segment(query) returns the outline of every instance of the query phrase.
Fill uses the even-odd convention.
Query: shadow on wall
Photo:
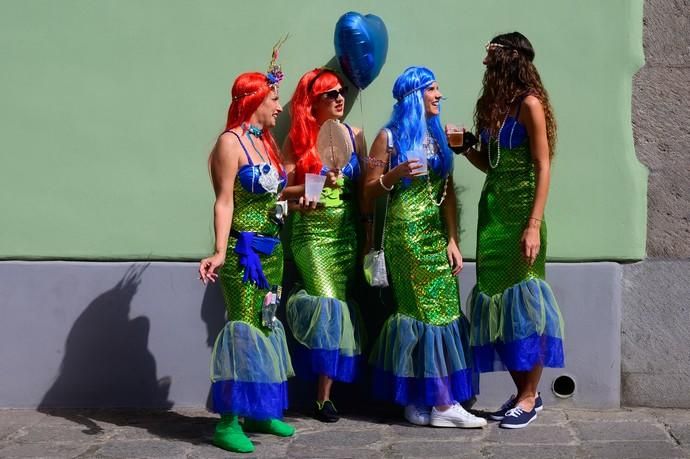
[[[148,264],[131,266],[117,285],[94,299],[75,321],[67,337],[64,356],[58,377],[41,401],[39,410],[54,407],[122,407],[126,406],[168,408],[172,407],[172,402],[168,401],[168,393],[170,389],[170,378],[166,377],[158,379],[156,375],[156,362],[148,349],[149,319],[145,317],[129,318],[132,299],[136,293],[143,273],[148,268]]]
[[[66,340],[64,356],[59,375],[40,403],[39,410],[55,407],[145,407],[170,408],[173,404],[167,399],[171,381],[169,377],[157,378],[155,360],[148,348],[148,339],[150,326],[149,319],[145,317],[129,318],[132,300],[137,291],[143,273],[149,265],[133,265],[116,285],[93,300],[76,320]]]
[[[146,429],[160,437],[181,440],[196,444],[209,443],[208,439],[212,434],[217,419],[203,416],[191,417],[168,411],[139,412],[143,408],[166,410],[174,405],[168,398],[171,382],[169,377],[156,378],[156,361],[148,348],[150,321],[145,317],[129,318],[131,304],[148,264],[131,266],[116,285],[93,300],[75,322],[67,338],[64,356],[59,375],[52,386],[44,396],[38,410],[49,415],[61,417],[84,426],[83,432],[90,435],[103,435],[105,431],[98,422]],[[133,407],[135,411],[104,409],[113,408]],[[215,327],[216,321],[210,319],[206,321],[209,327]]]

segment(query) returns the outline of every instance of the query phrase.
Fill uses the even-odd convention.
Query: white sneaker
[[[430,424],[430,412],[429,408],[425,407],[420,407],[410,404],[405,407],[404,414],[406,420],[411,423],[417,425],[421,425],[425,426]]]
[[[487,421],[468,412],[459,404],[455,403],[450,408],[445,411],[438,411],[435,406],[431,412],[430,425],[438,427],[449,427],[472,428],[477,428],[487,426]]]

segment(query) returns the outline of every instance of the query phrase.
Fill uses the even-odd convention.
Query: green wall
[[[206,157],[225,121],[230,83],[239,72],[266,68],[272,44],[287,31],[291,35],[280,56],[286,76],[281,97],[287,103],[300,74],[333,59],[333,28],[339,16],[350,10],[381,15],[389,30],[389,56],[381,74],[363,94],[364,117],[356,103],[346,121],[364,127],[369,140],[388,117],[392,103],[390,92],[395,77],[408,65],[427,65],[435,71],[446,97],[443,121],[469,124],[483,73],[484,44],[495,34],[518,29],[529,37],[537,51],[536,63],[551,94],[559,125],[559,141],[547,214],[549,222],[549,257],[560,260],[644,258],[646,223],[646,170],[635,160],[630,117],[632,76],[642,64],[642,0],[418,1],[265,1],[261,2],[154,0],[73,1],[0,0],[0,258],[196,259],[212,248],[212,194],[206,170]],[[474,257],[477,204],[483,176],[457,157],[456,181],[462,188],[462,249],[468,259]]]

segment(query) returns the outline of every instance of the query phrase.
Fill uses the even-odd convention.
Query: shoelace
[[[461,404],[457,402],[453,404],[453,408],[451,408],[464,418],[470,420],[471,420],[477,417],[476,416],[464,409]]]
[[[518,406],[507,411],[505,415],[507,417],[518,417],[525,412],[524,411],[524,410]]]

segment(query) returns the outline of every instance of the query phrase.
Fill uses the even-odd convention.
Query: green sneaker
[[[223,415],[216,426],[215,432],[213,438],[213,444],[225,450],[240,453],[249,453],[254,451],[254,446],[250,439],[245,435],[239,422],[237,416],[227,415]]]
[[[291,425],[277,419],[271,419],[264,421],[259,421],[246,418],[243,426],[246,431],[251,432],[267,433],[282,437],[289,437],[295,434],[295,428]]]

